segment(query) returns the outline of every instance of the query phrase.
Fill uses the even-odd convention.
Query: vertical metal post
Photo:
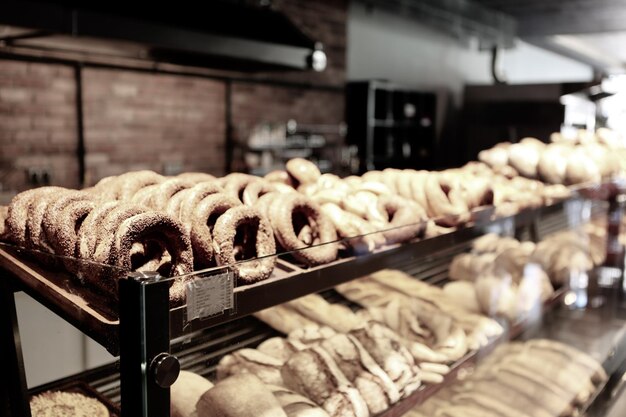
[[[155,273],[134,273],[119,281],[120,343],[121,399],[121,417],[170,417],[170,387],[179,375],[180,367],[177,359],[169,354],[169,282]]]
[[[29,402],[29,397],[26,380],[15,304],[14,291],[5,280],[0,285],[0,357],[4,360],[3,370],[0,374],[0,415],[16,417],[31,417]]]
[[[76,93],[75,97],[76,103],[76,113],[77,145],[76,152],[78,164],[79,185],[81,188],[85,186],[86,175],[85,156],[84,124],[84,108],[82,71],[83,67],[81,63],[76,63],[74,66],[75,82]]]

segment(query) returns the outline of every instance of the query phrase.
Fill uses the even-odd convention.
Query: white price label
[[[208,277],[198,278],[186,283],[187,311],[187,321],[204,318],[218,314],[233,308],[234,304],[234,283],[233,274],[227,271],[221,274]]]

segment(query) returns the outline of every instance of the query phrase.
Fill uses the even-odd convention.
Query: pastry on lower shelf
[[[322,342],[320,346],[330,354],[346,377],[359,391],[363,397],[372,415],[382,412],[400,399],[400,392],[387,373],[380,367],[363,346],[353,335],[337,334]]]
[[[170,411],[171,417],[195,417],[197,403],[205,392],[212,388],[213,384],[205,378],[195,373],[182,370],[176,381],[170,388]]]
[[[106,406],[105,406],[97,400],[78,393],[55,391],[57,392],[46,392],[33,397],[30,401],[30,408],[33,417],[108,417],[110,414]]]
[[[288,417],[276,398],[272,393],[269,387],[253,374],[237,374],[221,381],[212,388],[204,393],[196,405],[197,417]]]
[[[268,386],[288,417],[331,417],[324,409],[318,406],[311,400],[295,392],[283,387],[271,385]]]
[[[257,350],[269,356],[271,356],[283,362],[287,361],[292,355],[301,350],[304,350],[307,346],[296,339],[289,339],[281,337],[274,337],[266,340],[257,346]]]
[[[283,365],[283,361],[254,349],[244,348],[223,357],[220,361],[217,368],[217,379],[220,381],[230,376],[245,373],[254,374],[265,383],[275,385],[284,385],[281,375],[281,368]]]
[[[329,354],[323,349],[319,347],[310,347],[293,355],[284,365],[282,369],[282,376],[286,386],[312,400],[317,404],[323,407],[331,416],[342,417],[369,417],[369,413],[367,405],[361,394],[349,381]]]

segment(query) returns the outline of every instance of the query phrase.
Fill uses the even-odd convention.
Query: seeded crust
[[[260,181],[255,181],[248,184],[243,191],[242,200],[243,203],[249,206],[253,206],[258,200],[260,196],[277,191],[276,187],[269,182],[265,180],[258,180]]]
[[[388,218],[388,230],[382,231],[388,243],[398,243],[407,241],[413,239],[421,233],[424,227],[422,223],[427,218],[426,214],[421,207],[411,201],[395,195],[383,195],[378,198],[379,211],[385,214]]]
[[[27,247],[27,230],[28,212],[29,208],[34,201],[39,196],[58,191],[59,187],[42,187],[36,189],[28,190],[18,194],[13,198],[9,206],[6,223],[10,234],[10,238],[12,242],[21,247]]]
[[[74,256],[76,245],[76,222],[78,219],[72,212],[72,210],[66,210],[70,205],[76,210],[81,206],[80,215],[85,215],[85,209],[90,210],[94,208],[93,198],[91,194],[78,191],[69,191],[47,205],[46,209],[43,216],[42,224],[47,242],[52,248],[55,254],[65,256]],[[89,202],[86,204],[82,203]]]
[[[116,180],[119,185],[119,200],[127,200],[131,198],[141,189],[154,184],[159,184],[167,179],[161,175],[149,170],[130,172],[118,176]]]
[[[195,184],[194,182],[176,178],[172,178],[161,183],[154,189],[151,201],[151,207],[157,210],[166,210],[169,200],[178,193],[186,189],[192,188]]]
[[[30,401],[31,412],[33,417],[109,417],[109,412],[107,408],[97,400],[83,395],[79,393],[59,392],[46,392],[32,398]]]
[[[182,195],[185,197],[181,202],[179,214],[179,219],[185,223],[191,223],[195,209],[200,202],[206,197],[213,194],[222,193],[223,189],[215,182],[202,182],[189,189],[183,191],[179,194],[186,193]]]
[[[212,244],[213,238],[213,229],[218,217],[224,213],[229,209],[241,205],[240,201],[234,197],[223,193],[207,195],[195,208],[191,222],[191,232],[190,234],[194,257],[194,261],[196,269],[201,269],[214,266],[214,249]]]
[[[308,198],[294,193],[277,196],[268,211],[271,223],[278,241],[283,248],[288,251],[296,251],[291,254],[300,261],[308,265],[316,265],[328,263],[336,259],[338,250],[336,230],[329,218],[323,214],[318,205]],[[302,215],[306,220],[310,236],[305,238],[311,242],[304,242],[300,233],[296,234],[294,228],[293,219],[295,214]],[[323,244],[317,247],[307,248],[313,245]]]
[[[6,224],[6,221],[8,217],[8,206],[0,206],[0,241],[5,241],[9,240],[9,236],[8,227]]]
[[[274,234],[269,221],[253,208],[241,205],[231,208],[219,217],[213,229],[213,248],[217,265],[233,265],[236,277],[240,282],[248,284],[260,281],[269,277],[274,268],[276,260],[274,256],[269,256],[276,253]],[[255,248],[249,253],[250,257],[246,259],[237,259],[235,253],[237,249],[235,240],[239,231],[243,231],[243,245],[244,257],[248,246]]]
[[[111,211],[121,204],[117,201],[112,201],[100,205],[90,212],[83,222],[78,234],[78,242],[77,253],[79,258],[87,260],[93,259],[101,232],[101,224]]]
[[[60,187],[57,192],[50,192],[39,195],[28,208],[28,217],[26,226],[27,234],[27,247],[32,249],[44,251],[52,253],[54,251],[51,245],[46,238],[46,234],[43,228],[43,218],[49,204],[51,204],[69,191]]]
[[[227,175],[221,179],[221,184],[224,188],[224,192],[242,201],[243,199],[243,193],[246,187],[252,183],[260,181],[259,177],[241,173],[232,173]]]

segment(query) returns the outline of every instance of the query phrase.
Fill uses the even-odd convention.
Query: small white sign
[[[209,317],[233,308],[234,304],[234,281],[232,272],[227,272],[207,277],[200,277],[186,283],[187,311],[187,321]]]

